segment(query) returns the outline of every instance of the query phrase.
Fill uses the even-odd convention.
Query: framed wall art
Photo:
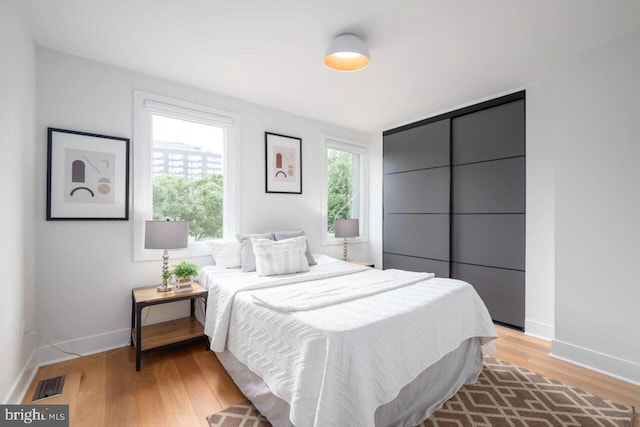
[[[129,139],[54,128],[48,128],[47,181],[47,220],[128,220],[129,178]]]
[[[265,159],[266,163],[265,167],[266,173],[266,193],[279,193],[302,194],[302,176],[301,153],[301,138],[292,137],[268,132],[265,132],[266,157]]]

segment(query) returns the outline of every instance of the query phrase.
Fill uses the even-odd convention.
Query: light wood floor
[[[70,405],[71,427],[88,426],[208,426],[204,417],[245,399],[242,395],[217,360],[213,352],[205,350],[204,344],[190,344],[170,349],[150,352],[143,355],[141,371],[135,372],[135,351],[131,347],[99,354],[91,358],[76,359],[46,366],[40,368],[25,397],[24,403],[30,403],[36,384],[40,380],[63,374],[67,375],[63,395],[43,401],[48,404],[65,403]],[[550,343],[503,327],[497,327],[500,337],[496,342],[496,357],[590,392],[601,397],[640,408],[640,387],[549,357]],[[640,416],[636,416],[634,427],[640,427]]]

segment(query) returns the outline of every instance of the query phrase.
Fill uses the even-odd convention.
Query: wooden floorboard
[[[207,426],[206,416],[241,401],[245,398],[224,370],[213,352],[205,350],[203,343],[199,342],[171,348],[148,352],[143,355],[141,371],[135,372],[135,350],[129,347],[41,367],[26,394],[23,403],[30,403],[35,387],[40,380],[63,374],[67,375],[64,390],[61,396],[41,401],[46,404],[65,403],[70,405],[70,426]],[[504,327],[497,327],[500,337],[496,341],[496,357],[592,393],[601,397],[640,408],[640,387],[549,356],[550,343]],[[636,416],[634,427],[640,427],[640,417]]]

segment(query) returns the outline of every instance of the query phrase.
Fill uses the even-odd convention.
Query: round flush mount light
[[[365,43],[361,38],[353,34],[348,33],[337,36],[329,45],[325,54],[324,63],[330,68],[339,71],[356,71],[364,68],[369,65],[369,52]]]

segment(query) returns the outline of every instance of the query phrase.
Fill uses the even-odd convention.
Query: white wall
[[[161,270],[161,261],[133,263],[132,258],[132,221],[45,221],[46,179],[46,127],[53,127],[132,138],[132,90],[137,89],[212,107],[240,113],[239,145],[241,160],[240,198],[241,228],[243,232],[262,232],[277,229],[304,229],[307,233],[312,251],[341,257],[342,246],[320,246],[321,214],[321,133],[368,143],[369,136],[308,119],[122,69],[44,49],[37,49],[38,104],[36,136],[39,146],[37,162],[38,240],[37,270],[37,330],[53,342],[66,342],[67,348],[85,352],[121,345],[128,341],[128,329],[130,325],[130,292],[132,287],[155,284]],[[265,194],[264,169],[264,131],[274,132],[303,138],[302,156],[303,195]],[[153,307],[148,322],[184,315],[186,305],[176,303],[176,307]],[[350,254],[361,259],[367,258],[367,244],[350,245]],[[40,359],[49,361],[61,356],[52,351],[42,350]],[[213,262],[209,256],[191,260],[202,265]],[[132,158],[132,168],[136,168],[136,161]]]
[[[551,79],[545,79],[527,86],[526,91],[526,228],[525,293],[525,332],[550,340],[554,338],[555,308],[554,298],[555,292],[555,244],[554,171],[555,164],[554,137],[553,85]]]
[[[555,255],[555,339],[552,353],[640,383],[640,271],[637,266],[640,258],[640,111],[640,33],[634,35],[565,59],[554,75],[553,80],[556,142],[555,191],[556,242]]]
[[[369,236],[369,252],[368,259],[375,264],[376,268],[382,268],[383,264],[383,182],[383,141],[382,130],[374,135],[372,135],[369,150],[370,193],[369,216],[370,225]]]
[[[25,23],[14,1],[1,0],[0,5],[0,86],[0,184],[3,206],[0,212],[0,235],[2,239],[0,254],[2,277],[2,296],[0,300],[0,341],[3,345],[0,373],[0,401],[14,403],[24,386],[19,378],[28,378],[27,367],[35,346],[32,337],[22,338],[22,321],[28,327],[34,326],[34,261],[35,257],[34,184],[35,163],[34,158],[35,93],[35,48]]]

